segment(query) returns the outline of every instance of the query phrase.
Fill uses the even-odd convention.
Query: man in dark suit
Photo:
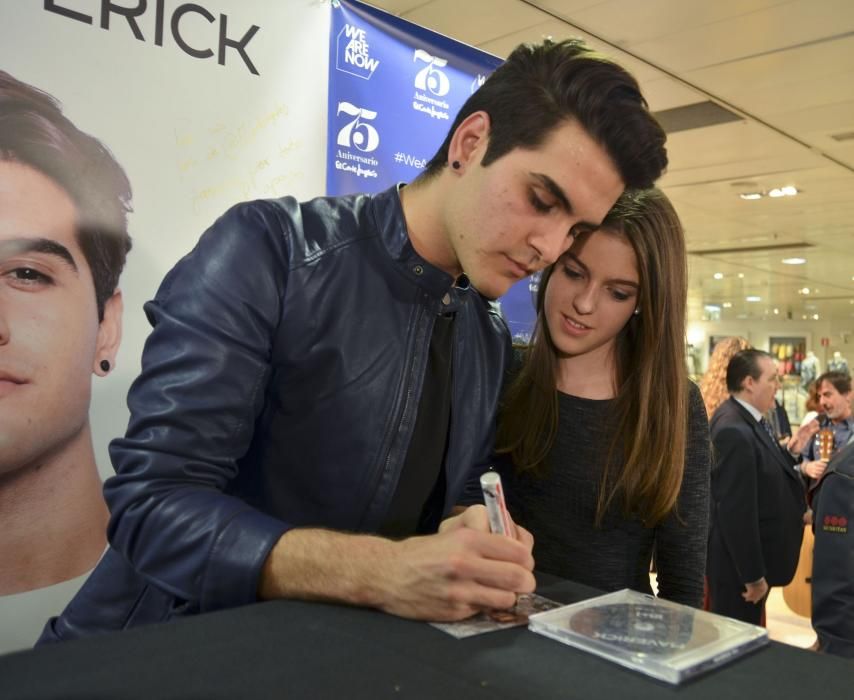
[[[714,413],[710,426],[715,458],[712,474],[712,506],[707,569],[712,611],[755,624],[763,619],[764,604],[771,586],[790,583],[796,569],[803,532],[803,515],[806,509],[803,485],[794,467],[794,460],[774,439],[771,428],[762,415],[773,407],[778,384],[776,363],[768,353],[751,349],[737,353],[731,360],[727,370],[727,387],[731,395]]]

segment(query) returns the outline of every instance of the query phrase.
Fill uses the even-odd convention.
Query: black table
[[[0,657],[0,698],[12,699],[229,698],[304,698],[379,699],[428,698],[441,700],[491,698],[535,700],[541,698],[642,699],[680,696],[688,699],[733,700],[744,698],[854,698],[854,662],[775,643],[678,687],[668,685],[518,627],[458,640],[426,624],[403,620],[372,610],[278,600],[167,623]],[[593,596],[598,591],[576,584],[541,577],[540,593],[567,604]]]

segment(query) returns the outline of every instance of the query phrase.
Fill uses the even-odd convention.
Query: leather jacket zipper
[[[426,369],[427,356],[432,328],[424,306],[418,305],[415,321],[416,337],[413,342],[414,350],[407,359],[412,360],[407,369],[402,390],[404,397],[398,417],[392,421],[393,428],[388,433],[388,445],[385,456],[373,477],[369,492],[371,496],[361,516],[359,530],[363,530],[373,511],[377,508],[376,496],[384,475],[388,474],[393,462],[394,452],[404,427],[414,413],[413,403],[415,378],[416,372],[420,370],[421,377]],[[398,469],[402,468],[405,452],[399,460]],[[419,334],[423,331],[427,336],[419,341]],[[412,425],[407,426],[410,433],[414,426],[413,422],[409,421]],[[388,495],[389,502],[394,494],[392,489]],[[423,323],[424,329],[418,327]]]

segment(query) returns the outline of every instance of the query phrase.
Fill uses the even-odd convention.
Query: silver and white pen
[[[499,474],[493,470],[483,474],[480,479],[491,532],[497,534],[513,537],[516,533],[507,508],[501,479]],[[520,603],[527,603],[531,598],[531,594],[517,594],[517,600],[512,609],[516,609]]]
[[[494,471],[490,471],[483,474],[480,479],[491,532],[513,537],[513,526],[507,509],[500,475]]]

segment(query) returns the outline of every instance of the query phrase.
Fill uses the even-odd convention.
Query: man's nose
[[[545,224],[529,238],[529,243],[536,253],[538,258],[539,267],[544,267],[553,263],[570,247],[573,239],[568,233],[569,229],[564,221],[558,221]]]

